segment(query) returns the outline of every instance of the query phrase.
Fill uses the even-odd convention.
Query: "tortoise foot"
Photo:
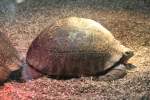
[[[96,77],[95,79],[94,77],[94,80],[101,81],[111,81],[116,80],[122,78],[127,74],[125,65],[121,64],[117,66],[107,73],[105,75]]]

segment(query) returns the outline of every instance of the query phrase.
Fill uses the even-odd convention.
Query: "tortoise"
[[[20,77],[18,76],[22,74],[20,73],[19,72],[19,71],[21,67],[21,63],[19,55],[17,51],[13,46],[11,42],[10,42],[8,38],[5,34],[5,33],[0,32],[0,82],[1,84],[7,80],[8,79],[17,79],[17,77]]]
[[[93,20],[85,18],[75,17],[70,17],[66,18],[60,19],[54,22],[40,33],[33,41],[29,48],[27,53],[26,60],[27,65],[24,69],[24,79],[35,79],[45,75],[52,78],[61,79],[63,78],[84,77],[92,76],[97,78],[92,78],[98,80],[113,80],[121,78],[126,75],[126,68],[127,62],[134,54],[133,50],[130,49],[124,46],[117,40],[115,38],[111,32],[109,31],[99,23]]]

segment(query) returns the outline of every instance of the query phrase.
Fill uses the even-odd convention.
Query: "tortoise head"
[[[122,48],[123,52],[122,50],[123,55],[120,61],[120,63],[127,64],[127,62],[133,55],[134,57],[134,50],[133,50],[122,45],[121,45],[123,49]]]

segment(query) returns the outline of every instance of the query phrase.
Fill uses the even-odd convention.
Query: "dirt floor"
[[[112,32],[116,38],[122,42],[126,46],[131,48],[135,51],[135,55],[129,62],[137,67],[129,70],[127,75],[123,78],[118,80],[109,82],[99,81],[92,81],[90,77],[86,78],[75,79],[65,80],[56,80],[43,77],[35,80],[31,80],[25,83],[10,82],[6,83],[1,87],[0,92],[0,100],[52,100],[89,100],[150,100],[150,2],[145,0],[127,0],[123,2],[123,0],[90,0],[92,1],[84,0],[66,0],[66,2],[62,0],[26,0],[25,2],[18,4],[12,0],[11,4],[14,4],[15,10],[9,10],[5,13],[1,9],[0,22],[0,31],[5,32],[8,36],[14,45],[20,53],[21,57],[25,57],[28,48],[34,38],[46,27],[54,20],[70,16],[75,16],[93,19],[99,22]],[[9,8],[7,5],[10,5],[8,1],[4,7]],[[12,17],[8,17],[9,15],[13,15]]]

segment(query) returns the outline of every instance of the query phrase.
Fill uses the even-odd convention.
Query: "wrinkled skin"
[[[49,77],[60,78],[70,77],[93,76],[99,76],[104,75],[103,78],[101,77],[96,78],[99,80],[109,78],[107,79],[112,80],[117,79],[123,77],[126,73],[126,71],[125,66],[129,58],[133,57],[133,51],[126,47],[120,44],[120,42],[114,38],[114,37],[108,30],[98,23],[92,20],[88,19],[74,17],[70,17],[65,19],[59,20],[55,22],[43,31],[41,33],[32,43],[27,53],[27,57],[26,61],[29,66],[24,67],[24,73],[25,77],[22,78],[27,79],[37,78],[43,75],[48,75]]]
[[[19,58],[19,56],[16,50],[12,45],[9,40],[5,35],[5,34],[0,32],[0,83],[2,83],[9,79],[11,77],[16,78],[14,77],[19,77],[15,75],[17,73],[13,73],[20,69],[20,63],[21,65]]]

